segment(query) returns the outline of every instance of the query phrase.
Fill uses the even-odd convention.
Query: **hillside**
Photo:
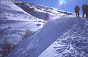
[[[56,19],[62,17],[63,15],[73,15],[73,13],[68,12],[60,10],[54,8],[56,8],[48,7],[48,6],[38,5],[39,4],[27,3],[27,2],[16,1],[20,3],[15,3],[17,6],[21,7],[25,11],[30,14],[40,19],[44,19],[45,16],[46,16],[46,13],[48,13],[51,16],[57,17]],[[21,3],[20,2],[21,2]],[[57,16],[58,16],[58,17]],[[55,19],[55,18],[54,18]]]
[[[46,22],[44,22],[44,20],[39,19],[35,17],[30,14],[29,14],[19,7],[15,5],[12,1],[8,0],[0,0],[0,55],[1,57],[3,53],[4,55],[2,56],[5,56],[9,53],[16,47],[18,47],[16,46],[20,44],[18,43],[20,43],[29,36],[29,37],[35,33],[35,32],[43,27]],[[7,52],[6,50],[7,48]],[[2,50],[3,49],[5,50]]]
[[[36,57],[88,57],[88,19],[86,18],[79,17],[75,17],[75,14],[68,12],[64,11],[49,7],[41,5],[37,5],[32,3],[22,2],[20,4],[18,0],[17,3],[15,3],[10,0],[0,0],[0,56],[3,57]],[[4,3],[2,2],[7,2],[5,1],[9,1],[9,3]]]

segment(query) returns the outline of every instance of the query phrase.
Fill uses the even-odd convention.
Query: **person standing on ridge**
[[[75,9],[76,17],[79,17],[79,10],[80,10],[78,6],[76,5]]]
[[[86,14],[86,9],[84,3],[82,7],[83,13],[82,17],[84,17],[84,14]]]
[[[88,5],[86,4],[85,4],[86,16],[87,19],[88,17]]]

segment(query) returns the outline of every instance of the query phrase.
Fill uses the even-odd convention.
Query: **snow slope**
[[[12,45],[11,46],[15,45],[16,46],[22,41],[28,36],[32,35],[34,33],[38,30],[42,28],[43,27],[45,23],[44,20],[39,19],[29,14],[19,7],[13,3],[9,0],[0,0],[0,55],[1,57],[2,50],[3,49],[1,49],[5,39],[6,39],[8,43],[9,41]],[[10,2],[8,3],[3,3],[5,2]],[[26,37],[25,36],[26,34]]]
[[[65,56],[69,57],[76,56],[76,57],[83,56],[87,57],[88,51],[88,44],[87,46],[88,42],[88,20],[85,18],[77,18],[73,16],[75,15],[71,16],[67,15],[68,13],[69,12],[59,11],[58,11],[54,9],[51,11],[52,13],[45,11],[43,10],[45,9],[40,10],[36,9],[36,11],[40,11],[44,13],[47,12],[45,13],[51,14],[50,19],[51,19],[44,27],[45,21],[41,19],[39,19],[25,12],[24,10],[12,3],[0,3],[0,8],[1,6],[0,11],[0,45],[4,44],[3,43],[3,40],[6,39],[10,42],[16,45],[19,45],[6,57],[59,57],[57,56],[63,57],[67,57]],[[28,32],[30,35],[31,31],[32,33],[35,32],[37,32],[33,34],[35,35],[30,36],[29,34],[23,42],[22,39],[26,32]],[[76,51],[77,54],[71,53],[74,51]],[[3,0],[6,1],[8,0]],[[52,15],[53,13],[53,17]],[[0,50],[1,52],[1,48]],[[81,54],[83,55],[80,55]]]
[[[4,32],[8,32],[8,33],[10,37],[15,38],[15,36],[14,35],[18,36],[16,38],[19,38],[21,36],[16,33],[20,33],[21,32],[21,33],[24,33],[25,32],[25,30],[29,30],[33,32],[36,32],[38,29],[42,28],[42,27],[44,23],[43,23],[43,20],[40,20],[40,19],[36,18],[31,15],[27,13],[19,7],[12,3],[11,3],[11,0],[10,3],[0,3],[0,31],[3,30]],[[2,34],[0,39],[2,39],[3,38],[3,35]],[[37,26],[37,24],[40,24],[40,26]],[[11,34],[13,33],[13,36],[10,35]],[[9,1],[9,0],[5,0],[5,1]],[[10,27],[10,29],[7,28]],[[18,32],[15,32],[15,31],[18,31]],[[4,31],[6,29],[6,31]],[[10,33],[9,31],[11,31]],[[14,33],[13,32],[14,32]],[[17,34],[17,35],[16,34]],[[6,35],[7,36],[7,35]],[[8,38],[8,37],[7,38]]]
[[[7,57],[27,57],[25,56],[32,57],[39,57],[37,56],[42,57],[47,57],[47,53],[50,57],[52,56],[53,57],[57,55],[58,54],[60,53],[58,53],[56,54],[53,50],[51,47],[54,46],[52,47],[55,47],[55,44],[52,44],[57,38],[59,42],[59,39],[58,38],[62,39],[63,41],[69,38],[64,39],[66,38],[61,38],[61,36],[64,37],[66,37],[62,35],[66,34],[67,35],[66,33],[69,33],[67,32],[71,30],[74,31],[72,30],[76,24],[77,25],[82,29],[82,27],[83,29],[82,24],[85,25],[84,23],[87,23],[86,26],[88,24],[86,18],[85,20],[84,20],[80,18],[70,17],[66,17],[68,18],[61,18],[57,20],[53,21],[49,21],[44,27],[45,28],[43,28],[36,33],[36,34],[25,41],[17,47],[14,51],[10,53]],[[68,44],[62,43],[61,43],[57,45],[56,44],[56,48],[59,48],[57,46],[60,45],[62,49],[60,50],[64,50],[67,46],[67,48],[70,49],[68,46]],[[45,49],[49,46],[50,46],[51,44],[51,46],[50,48],[46,50]],[[67,34],[70,35],[70,34],[71,33]],[[41,52],[45,51],[44,52],[44,53]],[[49,53],[50,51],[51,53],[52,54]],[[57,51],[60,52],[62,51]],[[51,48],[51,52],[50,50]],[[48,52],[46,51],[48,50]],[[85,22],[82,22],[83,21]]]
[[[44,19],[46,15],[47,12],[50,17],[49,20],[54,19],[56,19],[62,17],[66,15],[73,15],[73,13],[68,12],[60,10],[46,6],[40,5],[35,4],[26,2],[21,2],[23,3],[15,3],[16,5],[20,7],[25,11],[30,14],[40,19]],[[18,2],[20,2],[19,0]],[[34,13],[35,13],[35,14],[34,15]],[[54,17],[51,17],[52,16]]]
[[[73,25],[72,28],[65,32],[62,36],[58,37],[58,39],[52,44],[43,52],[37,57],[88,57],[88,20],[85,18],[73,18],[76,19],[77,23],[78,24]]]

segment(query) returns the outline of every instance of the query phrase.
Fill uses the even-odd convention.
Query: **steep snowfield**
[[[88,20],[85,18],[75,18],[73,19],[77,21],[77,24],[74,24],[71,29],[70,29],[63,34],[62,36],[58,37],[58,39],[51,45],[42,53],[37,57],[88,57]]]
[[[24,10],[17,6],[9,0],[0,0],[0,55],[1,57],[2,50],[3,49],[1,49],[3,44],[6,39],[8,43],[9,41],[12,45],[11,46],[15,45],[16,46],[17,45],[27,37],[30,36],[35,32],[43,27],[45,23],[45,21],[37,18],[25,12]],[[8,1],[10,3],[7,3]],[[6,3],[4,3],[5,1]]]
[[[73,15],[68,15],[68,12],[56,10],[56,9],[45,11],[44,10],[46,9],[42,8],[41,9],[41,10],[38,9],[33,5],[32,9],[33,8],[34,8],[36,12],[48,13],[49,15],[49,19],[50,19],[46,25],[43,25],[47,22],[41,19],[39,19],[35,17],[30,14],[29,14],[19,7],[14,4],[9,0],[0,0],[3,1],[9,1],[12,3],[0,3],[0,48],[1,48],[1,44],[2,46],[4,40],[7,40],[7,42],[10,42],[15,45],[19,45],[6,57],[80,57],[85,56],[83,57],[88,57],[88,20],[85,18],[81,18],[77,17],[77,18]],[[0,54],[2,50],[0,49]],[[1,53],[0,56],[2,55]],[[37,33],[34,33],[35,32]],[[26,38],[28,39],[25,39]],[[23,40],[25,41],[22,41]]]
[[[72,57],[76,56],[77,57],[81,55],[82,52],[85,56],[87,56],[88,50],[87,46],[88,47],[87,43],[88,45],[88,38],[87,40],[88,36],[88,32],[87,34],[88,30],[87,31],[88,27],[88,20],[86,18],[82,18],[68,17],[63,17],[65,18],[61,18],[53,21],[49,21],[45,26],[34,35],[25,41],[17,47],[14,51],[10,53],[7,57],[27,57],[25,56],[32,57],[59,57],[57,56],[63,57],[67,57],[65,56],[69,57],[67,56],[71,57],[74,56]],[[54,40],[58,39],[57,40],[57,41]],[[82,41],[81,43],[79,42]],[[73,53],[74,52],[76,53]]]
[[[12,3],[11,4],[11,0],[10,3],[0,3],[0,31],[3,30],[3,32],[7,32],[12,39],[14,38],[18,38],[21,36],[17,35],[14,35],[21,32],[23,32],[24,34],[25,30],[29,30],[35,32],[39,29],[42,28],[43,24],[44,24],[43,21],[44,20],[41,20],[37,18],[36,18],[31,15],[27,13],[19,7]],[[0,39],[4,38],[3,35],[2,35]],[[40,24],[40,26],[36,25],[39,24]],[[10,40],[12,41],[11,38]],[[3,34],[2,32],[1,34]],[[9,35],[5,35],[7,36]],[[7,1],[8,0],[6,0],[6,1]],[[11,28],[8,28],[9,27]],[[12,37],[12,35],[13,35],[13,36]],[[16,36],[18,37],[15,37]],[[9,37],[7,37],[7,38],[8,38]]]

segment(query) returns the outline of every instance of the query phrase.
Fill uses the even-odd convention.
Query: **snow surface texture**
[[[27,39],[24,40],[26,41],[20,42],[22,43],[7,56],[8,57],[59,57],[57,56],[62,57],[70,57],[74,56],[76,57],[80,57],[85,56],[83,57],[88,57],[88,44],[87,46],[88,42],[88,20],[85,18],[76,18],[72,16],[67,15],[67,12],[62,11],[58,11],[55,9],[52,11],[54,15],[53,17],[51,14],[50,19],[51,19],[43,28],[43,24],[45,23],[42,19],[38,19],[38,18],[31,16],[33,15],[28,14],[23,10],[19,7],[12,3],[8,3],[10,4],[0,4],[0,31],[4,33],[0,33],[1,45],[3,42],[2,43],[3,38],[5,38],[9,40],[7,41],[14,43],[14,44],[18,44],[22,39],[20,35],[23,35],[27,29],[28,32],[29,30],[33,32],[36,32],[33,36],[29,37],[28,35]],[[36,9],[36,11],[41,11],[37,9]],[[38,26],[37,24],[42,24]],[[50,14],[52,13],[46,12]],[[74,53],[72,52],[75,51]],[[44,12],[43,10],[42,12]],[[40,29],[41,28],[43,29]]]
[[[6,35],[7,38],[10,37],[13,39],[14,38],[18,38],[21,36],[17,34],[22,33],[23,33],[27,30],[29,30],[35,32],[39,29],[42,28],[43,24],[44,24],[43,20],[39,19],[36,18],[29,14],[28,14],[23,10],[19,7],[12,3],[0,3],[0,31],[4,30],[2,31],[4,32],[8,32],[9,35]],[[37,26],[37,24],[42,24],[39,26]],[[4,38],[3,37],[2,35],[0,39]],[[11,40],[11,41],[15,43],[15,42]]]
[[[84,18],[74,18],[77,22],[77,24],[74,24],[71,29],[70,29],[66,32],[60,37],[58,37],[58,39],[51,45],[42,53],[37,57],[88,57],[88,20]]]
[[[66,18],[61,18],[57,20],[48,22],[44,27],[44,28],[39,31],[33,36],[29,39],[28,39],[21,44],[11,53],[6,57],[12,57],[10,56],[15,57],[27,57],[25,56],[30,57],[59,57],[57,56],[63,57],[67,57],[65,56],[69,57],[76,56],[74,57],[83,56],[87,57],[88,56],[87,52],[88,54],[88,44],[87,46],[88,42],[88,38],[87,40],[88,36],[88,29],[87,31],[88,27],[88,20],[85,18],[78,18],[72,17],[68,17]],[[54,40],[58,39],[57,40],[57,41]],[[49,45],[51,46],[49,47],[48,47]],[[54,43],[52,42],[55,41]],[[53,44],[51,45],[49,44]],[[74,54],[73,52],[74,50]]]
[[[2,52],[1,47],[2,45],[4,40],[5,40],[6,38],[7,42],[13,43],[11,44],[17,45],[28,36],[32,36],[30,35],[32,34],[43,27],[45,23],[45,21],[41,19],[39,19],[29,14],[19,7],[14,4],[9,0],[0,0],[0,55],[1,57],[1,50]],[[3,1],[4,2],[8,1],[11,3],[1,3]]]

